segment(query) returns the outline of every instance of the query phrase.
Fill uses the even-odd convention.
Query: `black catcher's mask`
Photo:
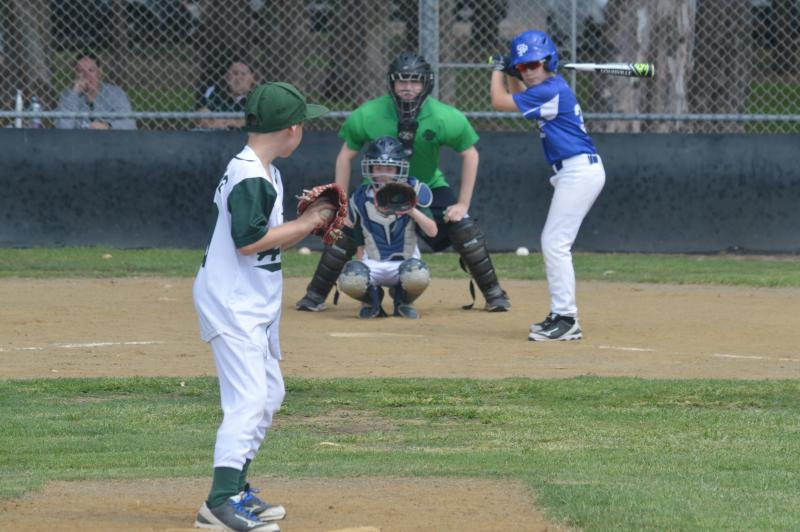
[[[389,136],[385,136],[377,139],[368,145],[361,163],[363,177],[367,179],[375,189],[380,188],[381,185],[376,178],[382,176],[374,172],[374,166],[388,166],[396,168],[396,173],[385,176],[389,178],[389,180],[403,183],[407,182],[409,174],[409,163],[407,154],[402,143],[396,138]]]
[[[415,120],[418,113],[426,97],[432,92],[434,84],[434,74],[430,64],[426,62],[423,56],[408,51],[402,53],[390,64],[388,75],[390,93],[396,105],[400,120]],[[422,92],[412,100],[403,100],[395,93],[394,82],[399,81],[421,81],[423,85]]]

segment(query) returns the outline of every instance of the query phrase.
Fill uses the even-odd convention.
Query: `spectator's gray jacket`
[[[102,83],[101,88],[91,107],[85,96],[76,92],[70,88],[64,90],[60,96],[57,110],[65,112],[131,112],[131,106],[127,96],[121,88],[115,85]],[[79,118],[64,118],[56,120],[56,128],[71,129],[77,128],[82,129],[88,128],[90,120]],[[112,129],[136,129],[136,123],[134,119],[98,119],[108,122]]]

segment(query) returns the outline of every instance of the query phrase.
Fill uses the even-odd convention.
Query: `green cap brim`
[[[305,120],[316,118],[328,113],[329,109],[324,106],[316,104],[306,104]]]

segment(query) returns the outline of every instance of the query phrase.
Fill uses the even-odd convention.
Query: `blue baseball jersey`
[[[361,185],[351,194],[348,215],[354,229],[356,243],[365,245],[366,258],[379,261],[402,260],[419,256],[418,241],[416,230],[417,225],[409,215],[385,215],[378,211],[374,199],[374,188],[369,185]],[[413,178],[409,178],[407,183],[415,188],[417,195],[417,208],[429,217],[433,218],[428,208],[433,198],[431,190],[427,185]]]
[[[539,84],[528,87],[525,91],[513,94],[513,99],[524,117],[538,121],[539,128],[545,155],[550,164],[582,153],[591,154],[598,153],[586,131],[580,106],[573,91],[561,75],[555,75]]]

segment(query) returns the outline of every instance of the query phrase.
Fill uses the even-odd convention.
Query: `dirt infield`
[[[627,284],[588,282],[579,283],[579,300],[585,337],[581,342],[537,343],[525,340],[529,323],[543,318],[548,310],[546,285],[542,282],[506,281],[513,307],[509,314],[460,310],[468,298],[466,281],[437,280],[419,301],[420,321],[393,318],[362,321],[355,318],[359,304],[343,296],[339,305],[321,313],[296,312],[292,304],[302,296],[307,279],[286,279],[281,335],[284,358],[282,369],[286,376],[329,377],[395,376],[496,378],[520,376],[536,378],[568,377],[577,375],[634,376],[653,378],[800,378],[800,289],[783,289]],[[190,279],[38,280],[10,279],[0,280],[0,378],[108,376],[213,375],[215,371],[210,351],[200,339],[192,303]]]
[[[585,340],[578,342],[543,344],[526,341],[528,324],[545,316],[548,298],[545,282],[506,281],[513,307],[506,315],[459,309],[468,299],[465,281],[437,280],[419,302],[420,320],[380,319],[366,322],[356,319],[358,304],[343,297],[339,305],[319,314],[295,312],[292,304],[302,295],[307,279],[287,279],[281,333],[285,376],[326,377],[388,376],[497,378],[518,376],[544,378],[591,375],[657,378],[716,378],[749,379],[800,378],[800,290],[582,282],[578,286]],[[191,300],[191,279],[38,280],[0,279],[0,378],[111,376],[214,375],[214,367],[209,348],[200,341]],[[283,531],[352,529],[359,530],[557,530],[535,510],[532,496],[521,483],[467,479],[370,479],[267,479],[291,515],[282,526]],[[190,527],[196,504],[207,491],[207,479],[175,479],[168,481],[120,481],[97,483],[49,483],[37,498],[37,508],[48,507],[45,515],[35,508],[15,503],[0,512],[0,520],[14,524],[13,530],[99,530],[175,530]],[[410,506],[420,509],[418,521],[397,509]],[[463,508],[482,508],[466,517]]]

